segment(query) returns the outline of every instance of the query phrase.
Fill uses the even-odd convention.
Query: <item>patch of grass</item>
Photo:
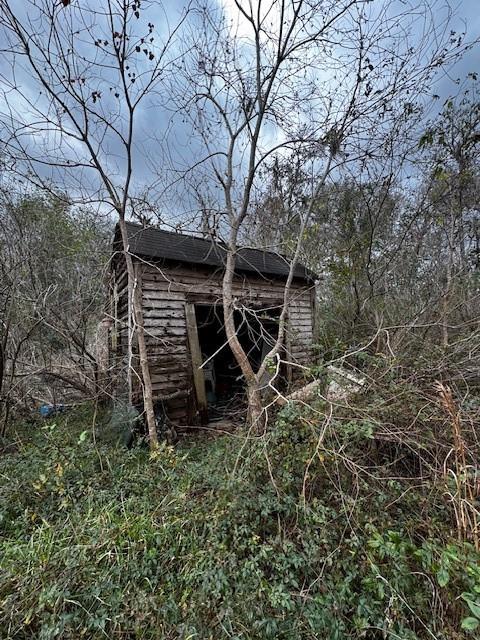
[[[60,417],[54,424],[38,424],[32,433],[18,437],[18,451],[0,457],[0,637],[7,639],[102,638],[143,639],[216,639],[412,638],[472,638],[475,617],[467,603],[479,600],[480,584],[479,556],[469,544],[457,544],[452,538],[449,513],[434,485],[410,486],[400,481],[375,478],[351,472],[333,452],[312,457],[321,425],[314,416],[287,408],[278,416],[276,428],[266,439],[245,444],[241,438],[225,437],[173,447],[163,446],[152,459],[146,449],[126,449],[101,437],[101,424],[108,424],[108,416],[99,415],[99,433],[94,441],[90,408]],[[356,447],[362,448],[361,433],[367,440],[372,434],[362,426]],[[307,493],[304,474],[308,463]],[[354,427],[349,423],[345,438]]]

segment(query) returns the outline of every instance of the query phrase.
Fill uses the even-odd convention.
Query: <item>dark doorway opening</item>
[[[202,357],[208,412],[209,420],[221,419],[245,408],[245,384],[242,373],[228,344],[223,317],[223,305],[195,305],[195,312],[199,343]],[[249,359],[256,373],[265,356],[274,344],[278,335],[278,324],[279,310],[270,308],[240,311],[236,311],[234,319],[239,340]]]

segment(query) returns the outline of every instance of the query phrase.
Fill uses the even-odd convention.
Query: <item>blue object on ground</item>
[[[62,412],[67,408],[66,405],[60,404],[45,404],[40,406],[40,415],[44,418],[48,418]]]

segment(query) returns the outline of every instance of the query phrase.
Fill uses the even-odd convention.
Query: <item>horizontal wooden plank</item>
[[[306,354],[310,357],[311,353],[312,353],[312,349],[307,347],[299,347],[297,348],[290,348],[288,351],[289,355],[293,357],[298,357],[299,355],[303,355],[302,356]]]
[[[300,318],[290,319],[289,327],[292,331],[298,328],[303,329],[312,329],[312,323],[311,319],[301,317],[303,318]]]
[[[185,312],[184,305],[180,303],[179,306],[173,306],[150,309],[145,309],[143,313],[144,318],[146,322],[149,318],[158,319],[167,319],[180,318],[185,319]]]
[[[147,345],[148,358],[153,361],[157,361],[161,358],[175,356],[180,356],[187,358],[189,353],[188,348],[188,344],[185,340],[181,340],[177,337],[167,340],[159,338],[149,338]]]
[[[152,333],[155,333],[155,328],[165,328],[166,331],[169,328],[186,328],[186,322],[184,318],[153,318],[149,317],[144,319],[145,330],[152,330]]]
[[[303,316],[307,315],[311,317],[313,316],[312,309],[308,302],[302,301],[293,301],[289,307],[289,313],[290,317],[295,316]]]
[[[184,382],[190,377],[186,371],[181,371],[166,373],[168,372],[158,373],[155,370],[151,372],[151,377],[152,383]]]
[[[306,366],[314,365],[315,364],[314,360],[314,356],[313,352],[307,351],[297,351],[289,353],[290,358],[293,362],[297,362],[305,365]]]
[[[289,333],[289,337],[291,345],[304,346],[310,346],[312,342],[312,332],[304,332],[300,333],[297,331]]]
[[[171,372],[163,371],[159,372],[156,368],[151,370],[152,381],[158,382],[167,381],[175,382],[180,381],[189,380],[191,377],[191,373],[185,370],[179,371],[169,371]]]
[[[290,300],[290,310],[294,312],[297,308],[298,310],[305,309],[311,309],[311,303],[308,297],[301,296],[292,296]]]
[[[288,329],[293,333],[296,331],[301,332],[307,330],[311,331],[312,327],[311,321],[303,319],[291,319],[288,325]]]
[[[186,366],[179,366],[174,369],[170,367],[166,367],[150,366],[150,372],[152,376],[157,376],[157,378],[170,375],[179,378],[189,378],[192,374],[191,367]]]
[[[146,308],[150,307],[154,307],[156,302],[157,307],[159,302],[169,302],[173,301],[184,302],[185,300],[185,293],[180,293],[168,291],[156,290],[147,291],[143,290],[143,304]]]
[[[294,328],[299,326],[302,327],[306,326],[308,327],[312,327],[313,325],[312,318],[311,318],[307,316],[299,316],[295,317],[289,317],[288,320],[288,326]]]
[[[313,347],[312,341],[312,337],[310,336],[307,338],[298,339],[294,340],[292,339],[290,340],[291,350],[311,350]]]
[[[148,352],[150,353],[150,348],[162,348],[166,351],[171,351],[173,347],[183,346],[186,350],[187,346],[187,341],[185,335],[177,336],[162,337],[160,336],[154,336],[147,334],[145,338],[146,339],[146,343],[149,348]]]
[[[153,359],[149,358],[149,364],[151,372],[161,373],[180,372],[188,375],[191,370],[191,364],[188,358],[185,357],[181,358],[177,358],[173,361],[171,357],[161,358],[162,357]]]
[[[186,282],[174,280],[159,280],[155,281],[147,281],[143,283],[143,287],[144,291],[167,290],[180,291],[193,290],[202,288],[206,289],[211,288],[218,291],[222,288],[214,283],[210,284],[203,282]]]
[[[190,388],[189,380],[174,382],[162,381],[152,383],[152,391],[160,392],[165,395],[172,393],[178,390],[186,390]]]
[[[148,355],[149,355],[149,362],[151,367],[157,366],[162,367],[173,366],[171,367],[179,366],[183,366],[186,364],[190,365],[190,361],[187,355],[187,351],[175,353],[164,353],[154,354],[151,349]]]
[[[304,351],[308,350],[309,346],[308,347],[305,343],[303,344],[295,342],[292,340],[290,340],[289,343],[288,351],[291,353],[300,351]]]
[[[165,326],[163,323],[158,326],[151,326],[145,327],[145,334],[153,338],[165,338],[177,336],[186,336],[186,329],[183,323],[181,327],[169,326]]]
[[[289,313],[288,318],[290,322],[290,324],[292,324],[296,322],[308,321],[313,324],[313,321],[311,313],[309,309],[304,309],[303,311],[299,312],[291,313],[289,309]]]

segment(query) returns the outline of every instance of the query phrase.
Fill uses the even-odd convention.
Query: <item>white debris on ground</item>
[[[358,375],[352,373],[342,368],[331,365],[326,368],[331,379],[327,388],[326,396],[329,401],[344,401],[351,395],[361,390],[365,383],[365,379]]]
[[[328,376],[330,381],[325,392],[323,379],[318,379],[298,389],[285,397],[279,396],[276,401],[278,405],[283,405],[289,402],[306,402],[314,396],[319,395],[332,402],[344,401],[351,395],[361,390],[365,383],[364,378],[341,367],[336,367],[331,365],[327,367]]]

